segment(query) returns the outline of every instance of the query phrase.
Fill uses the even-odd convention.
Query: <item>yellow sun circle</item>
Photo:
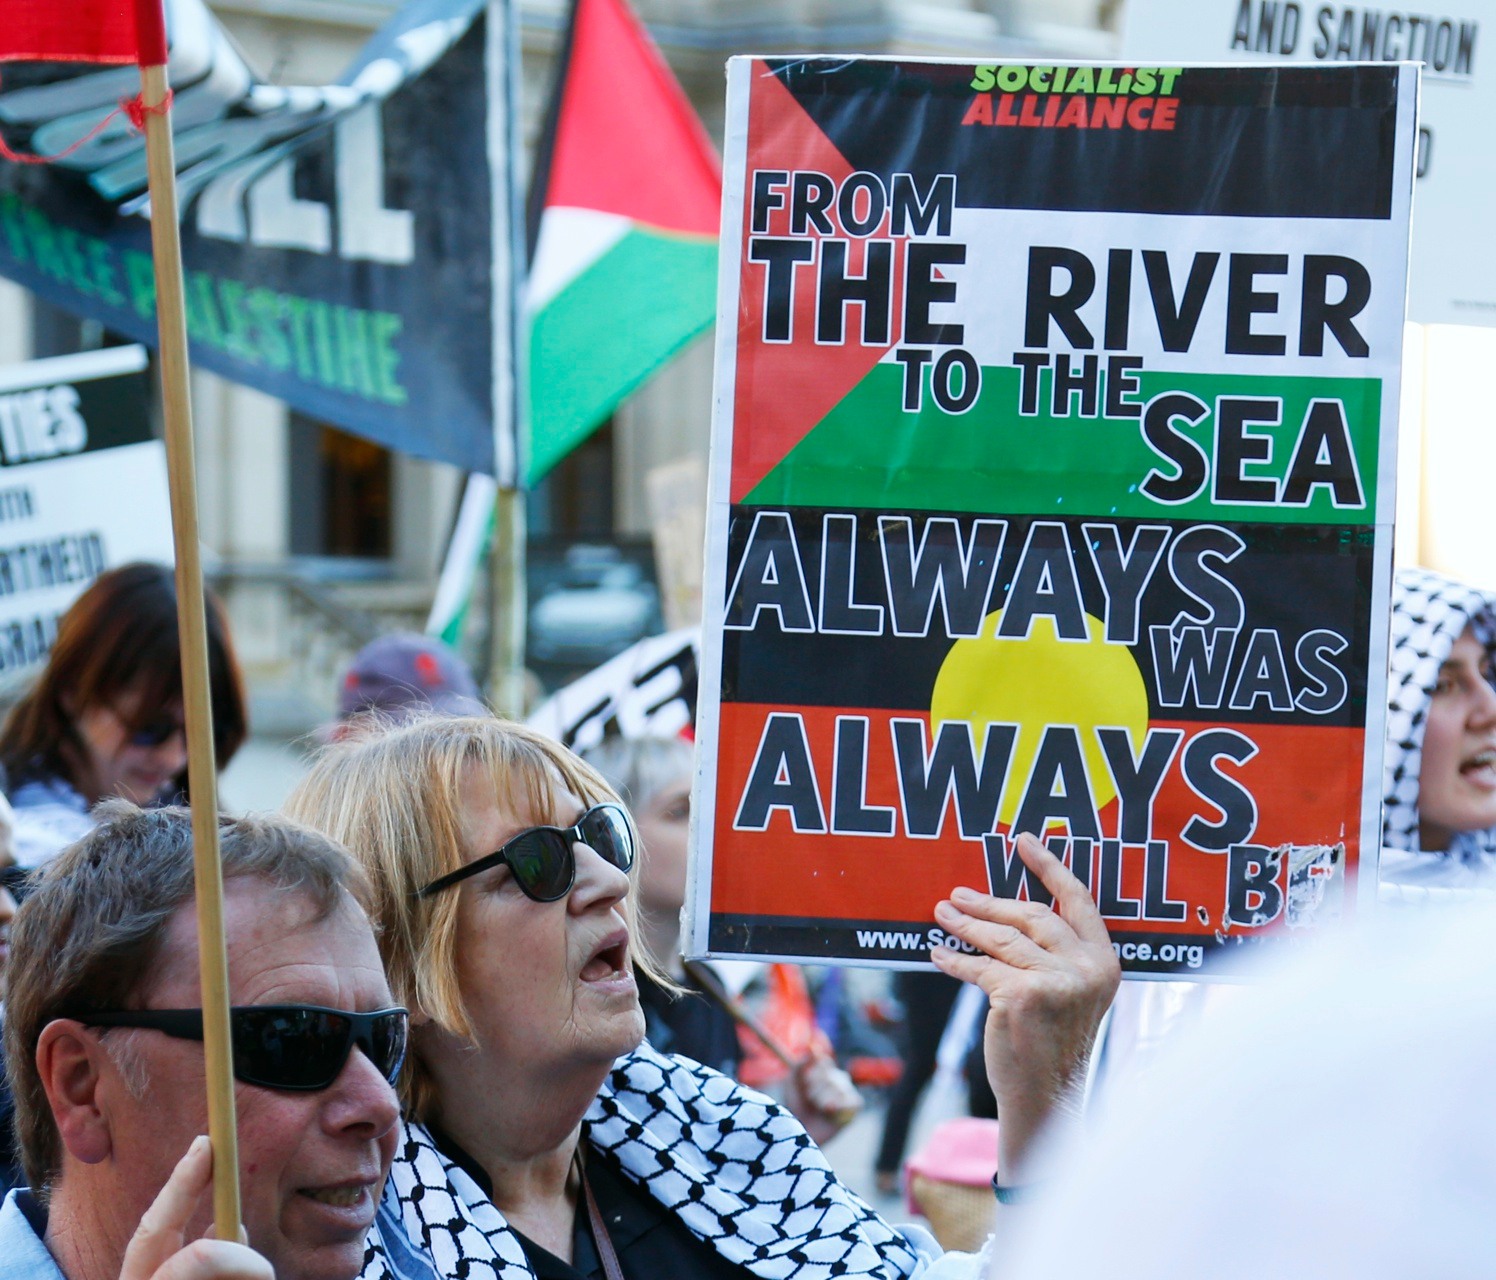
[[[1088,780],[1098,810],[1115,798],[1116,790],[1095,732],[1098,727],[1119,727],[1128,730],[1135,756],[1140,748],[1148,725],[1147,695],[1141,671],[1126,645],[1106,642],[1102,621],[1086,614],[1087,640],[1060,640],[1051,616],[1034,617],[1027,639],[997,638],[1001,609],[985,617],[979,636],[957,640],[942,664],[931,694],[931,735],[946,721],[968,722],[980,750],[989,723],[1017,724],[1019,728],[998,818],[1010,827],[1017,814],[1044,730],[1049,725],[1073,725],[1079,732]]]

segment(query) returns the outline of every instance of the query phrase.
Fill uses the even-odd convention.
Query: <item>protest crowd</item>
[[[0,1280],[1050,1280],[1054,1277],[1473,1276],[1496,1260],[1496,1110],[1483,1102],[1496,1035],[1496,962],[1479,942],[1496,924],[1496,592],[1451,575],[1446,546],[1393,550],[1408,311],[1428,275],[1411,194],[1430,162],[1418,67],[1474,82],[1474,19],[1414,17],[1420,38],[1326,6],[1302,44],[1297,6],[1231,4],[1233,66],[1208,56],[994,60],[734,55],[720,153],[626,0],[573,0],[531,178],[528,236],[513,229],[517,21],[504,0],[415,0],[394,10],[339,83],[294,91],[258,78],[202,0],[0,0],[0,272],[112,335],[104,349],[0,372],[0,528],[60,511],[81,530],[20,532],[4,555],[39,564],[0,631]],[[242,811],[217,783],[251,739],[256,631],[229,567],[205,586],[186,378],[192,361],[387,447],[411,441],[465,475],[424,631],[346,610],[336,687],[292,687],[291,701],[335,712],[293,745],[297,772],[274,811]],[[714,317],[718,326],[710,462],[654,477],[657,592],[623,557],[578,547],[526,586],[526,493]],[[875,1135],[856,1177],[840,1155],[848,1132]],[[438,206],[438,227],[397,205],[418,187]],[[952,1119],[917,1123],[934,1081]],[[222,493],[236,485],[229,448],[208,467]],[[560,677],[568,651],[608,656]]]
[[[391,635],[358,656],[342,684],[341,720],[281,816],[222,820],[248,1243],[198,1240],[211,1164],[201,1132],[201,1013],[195,1009],[190,832],[182,802],[180,691],[143,664],[84,725],[62,714],[50,758],[64,760],[80,830],[34,854],[58,823],[60,785],[12,784],[7,861],[28,850],[22,911],[0,890],[0,930],[7,930],[5,1025],[15,1184],[0,1216],[5,1276],[429,1276],[477,1266],[496,1276],[743,1274],[768,1257],[787,1274],[982,1275],[1000,1256],[945,1253],[923,1228],[887,1223],[842,1184],[795,1114],[731,1082],[733,1039],[712,1023],[722,1008],[682,994],[676,929],[685,869],[667,828],[681,822],[691,751],[678,739],[610,740],[591,754],[617,783],[546,736],[484,713],[466,668],[439,642]],[[1001,1119],[997,1196],[1019,1206],[1057,1172],[1038,1135],[1077,1126],[1098,1031],[1117,988],[1117,962],[1089,892],[1034,839],[1022,840],[1019,853],[1054,895],[1059,911],[956,889],[936,914],[970,949],[935,951],[936,966],[985,995],[984,1060]],[[1460,916],[1488,892],[1496,803],[1468,778],[1496,748],[1496,598],[1423,570],[1398,575],[1392,626],[1394,745],[1386,766],[1384,899]],[[171,584],[147,565],[106,572],[63,622],[62,638],[125,583]],[[56,676],[72,651],[63,644],[36,684],[65,709],[80,705]],[[219,633],[230,709],[240,707],[227,631]],[[717,1069],[680,1055],[682,1044],[719,1059]],[[652,867],[639,845],[653,838],[666,854]],[[168,668],[177,660],[170,633],[157,639]]]

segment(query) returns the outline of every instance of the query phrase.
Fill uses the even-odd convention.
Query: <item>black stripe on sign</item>
[[[937,173],[958,174],[957,204],[969,207],[1263,217],[1386,219],[1392,205],[1397,69],[1390,66],[1190,68],[1176,78],[1173,129],[1028,127],[961,123],[975,97],[972,65],[807,59],[767,64],[853,168],[878,174],[911,173],[922,190]],[[1088,111],[1101,95],[1086,95]],[[1044,101],[1030,107],[1042,117]]]

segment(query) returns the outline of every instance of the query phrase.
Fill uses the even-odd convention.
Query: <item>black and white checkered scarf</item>
[[[1392,609],[1387,740],[1384,767],[1383,847],[1414,852],[1420,850],[1418,797],[1423,738],[1430,701],[1440,668],[1468,626],[1486,650],[1496,652],[1496,596],[1423,569],[1406,569],[1395,574]],[[1495,828],[1458,834],[1447,855],[1463,861],[1481,861],[1496,854]]]
[[[839,1276],[902,1280],[925,1274],[930,1258],[841,1183],[800,1123],[777,1103],[690,1059],[660,1055],[646,1044],[619,1060],[586,1116],[583,1139],[601,1151],[723,1257],[763,1280],[827,1280]],[[425,1128],[407,1123],[386,1189],[377,1231],[372,1232],[361,1280],[409,1280],[411,1269],[404,1261],[412,1244],[444,1280],[534,1280],[517,1236],[471,1178],[438,1151]],[[404,1239],[384,1240],[393,1228]]]

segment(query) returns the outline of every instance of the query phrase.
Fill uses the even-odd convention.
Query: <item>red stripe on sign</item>
[[[747,160],[748,187],[742,253],[730,495],[737,503],[771,472],[877,364],[894,343],[865,347],[860,340],[860,306],[847,307],[845,342],[818,346],[815,340],[818,259],[796,265],[791,341],[764,340],[766,265],[749,261],[753,227],[754,173],[765,170],[823,175],[839,186],[853,173],[852,167],[764,62],[753,63]],[[784,190],[782,205],[769,213],[762,235],[793,238],[809,246],[821,236],[790,226],[792,191]],[[894,241],[894,338],[902,308],[903,240]],[[848,275],[860,275],[866,270],[867,238],[848,238]],[[825,213],[839,233],[840,221],[834,206]],[[887,221],[872,238],[886,240]]]
[[[935,829],[911,836],[894,745],[893,721],[918,722],[928,731],[928,717],[915,712],[727,703],[721,709],[712,864],[711,911],[721,915],[903,922],[930,919],[936,902],[958,884],[987,888],[987,864],[982,840],[961,838],[953,794],[926,808],[925,823]],[[1257,750],[1243,765],[1219,760],[1216,770],[1248,791],[1257,807],[1250,842],[1261,846],[1345,844],[1346,865],[1354,874],[1359,852],[1360,786],[1364,732],[1351,728],[1237,725]],[[1169,842],[1168,894],[1189,908],[1184,921],[1148,925],[1162,932],[1199,933],[1218,926],[1225,895],[1225,854],[1200,851],[1179,838],[1192,818],[1215,824],[1222,812],[1186,781],[1180,768],[1185,747],[1200,733],[1220,730],[1221,725],[1152,721],[1149,729],[1183,731],[1183,738],[1153,803],[1150,838]],[[857,746],[861,731],[843,739],[841,750],[861,752],[867,764],[857,777],[837,776],[837,719],[866,719],[865,747]],[[1123,857],[1114,892],[1133,899],[1145,895],[1143,851],[1139,845]],[[773,769],[773,801],[801,800],[799,812],[788,802],[753,808],[750,781]],[[1118,837],[1119,805],[1109,798],[1097,814],[1102,838]],[[766,752],[771,717],[797,717],[799,727]],[[890,809],[891,834],[836,834],[837,823],[876,826]],[[809,786],[796,792],[784,784],[803,778],[802,765],[809,767]],[[1028,779],[1009,776],[1003,788],[1023,788]],[[796,759],[796,736],[803,740],[804,752]]]

